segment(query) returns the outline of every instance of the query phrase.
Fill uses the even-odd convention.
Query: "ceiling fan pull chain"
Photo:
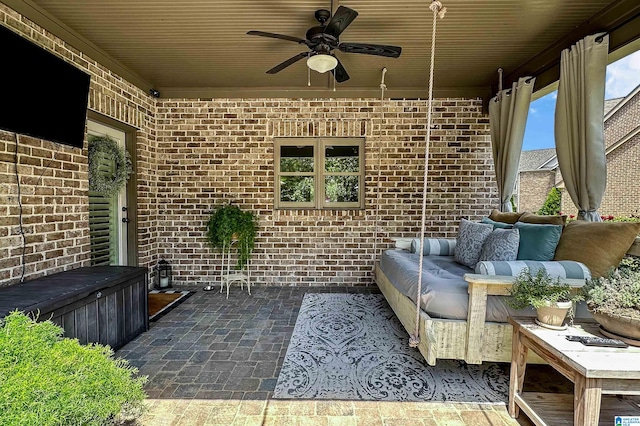
[[[309,88],[311,86],[310,75],[310,69],[307,65],[306,69],[307,68],[308,84]],[[308,59],[310,57],[310,53],[308,53],[307,55]]]
[[[419,253],[423,253],[424,245],[424,238],[426,226],[426,213],[427,185],[429,158],[429,151],[431,127],[434,76],[436,29],[437,18],[443,19],[446,10],[439,1],[433,0],[429,8],[433,12],[430,65],[429,74],[429,84],[427,113],[426,134],[423,187],[422,208],[420,242]],[[419,256],[418,279],[418,285],[416,301],[416,312],[414,333],[410,335],[409,342],[409,347],[417,347],[420,342],[419,330],[420,326],[420,308],[421,292],[423,269],[423,256]]]

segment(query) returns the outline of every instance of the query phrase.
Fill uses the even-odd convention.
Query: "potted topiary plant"
[[[634,258],[625,258],[617,269],[612,271],[607,276],[589,280],[584,290],[588,308],[594,317],[601,325],[601,330],[606,336],[625,340],[628,343],[640,347],[640,259]]]
[[[207,224],[207,231],[206,236],[208,242],[212,248],[221,250],[226,253],[230,252],[234,243],[237,243],[237,249],[238,257],[236,265],[236,269],[240,270],[246,268],[250,256],[254,248],[257,231],[257,223],[255,215],[250,211],[243,211],[237,206],[230,204],[226,204],[218,208],[212,212]]]
[[[509,291],[512,297],[508,302],[514,309],[522,309],[528,306],[536,308],[538,325],[560,329],[567,327],[563,324],[567,315],[572,319],[573,313],[572,304],[583,299],[583,294],[573,291],[569,284],[561,282],[559,278],[553,278],[544,269],[540,269],[533,275],[528,268],[518,275]]]

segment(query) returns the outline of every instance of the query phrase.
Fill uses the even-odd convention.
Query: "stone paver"
[[[172,425],[293,426],[297,425],[330,426],[397,426],[518,425],[508,415],[504,405],[405,402],[276,400],[271,399],[304,294],[308,292],[379,293],[378,287],[279,287],[253,286],[251,296],[234,286],[228,299],[216,291],[204,292],[201,287],[179,287],[196,290],[196,294],[151,325],[150,329],[119,350],[116,355],[124,358],[150,378],[146,386],[149,409],[140,424],[149,426]]]

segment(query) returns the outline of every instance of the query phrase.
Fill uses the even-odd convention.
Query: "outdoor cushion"
[[[526,223],[540,224],[565,225],[567,217],[566,215],[539,215],[528,212],[524,212],[518,221]]]
[[[456,244],[456,239],[451,239],[424,238],[423,255],[434,255],[453,256]],[[420,248],[420,239],[414,238],[411,242],[411,253],[418,253]]]
[[[493,226],[489,224],[485,224],[469,221],[463,218],[460,222],[459,229],[454,255],[455,261],[470,268],[474,267],[478,260],[484,243],[493,230]]]
[[[516,260],[518,251],[520,238],[518,229],[502,229],[498,228],[493,230],[491,234],[486,239],[482,248],[479,258],[480,261],[486,260],[491,261],[503,261]]]
[[[596,278],[606,275],[609,270],[618,266],[620,262],[633,243],[640,230],[640,223],[606,222],[589,222],[576,220],[569,223],[563,230],[555,255],[554,260],[575,260],[583,263],[590,269],[592,276]]]
[[[563,225],[539,224],[517,222],[514,227],[520,231],[520,241],[517,260],[525,260],[548,261],[553,260],[556,248],[560,239],[563,229]]]
[[[534,261],[479,261],[475,268],[475,273],[486,275],[497,275],[516,276],[525,269],[529,269],[532,274],[535,274],[538,270],[543,269],[553,277],[583,279],[588,279],[592,277],[589,270],[583,263],[572,261],[550,261],[546,262]]]
[[[444,318],[462,320],[467,319],[469,301],[468,284],[464,279],[464,275],[474,273],[473,269],[469,268],[456,262],[452,256],[423,256],[423,269],[420,302],[421,309],[433,318]],[[380,268],[393,286],[401,293],[416,303],[417,293],[420,257],[403,250],[391,250],[383,251],[380,261]],[[535,315],[533,310],[515,311],[507,305],[504,296],[487,296],[487,302],[486,321],[497,322],[506,322],[509,316]]]
[[[521,212],[501,212],[494,208],[488,218],[494,221],[510,224],[513,224],[519,220],[523,213]]]
[[[503,222],[499,222],[491,219],[487,217],[486,217],[481,220],[481,223],[491,224],[494,228],[494,229],[499,228],[507,229],[511,229],[513,228],[513,224]]]

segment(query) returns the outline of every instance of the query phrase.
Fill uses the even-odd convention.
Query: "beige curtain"
[[[507,213],[512,211],[511,199],[517,178],[524,134],[535,79],[531,77],[524,77],[513,83],[512,88],[498,92],[497,96],[491,99],[489,106],[490,126],[494,164],[501,205],[500,210]]]
[[[559,87],[555,115],[555,138],[558,163],[566,189],[579,211],[576,219],[591,221],[601,221],[598,211],[606,186],[606,160],[603,127],[605,80],[609,41],[608,35],[596,34],[585,38],[570,48],[562,51],[561,55]]]

